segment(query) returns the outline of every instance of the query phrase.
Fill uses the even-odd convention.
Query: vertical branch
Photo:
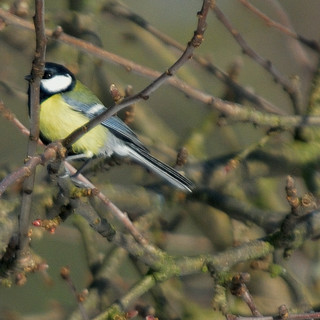
[[[34,21],[36,36],[36,49],[34,59],[32,65],[30,84],[29,95],[30,111],[31,125],[28,146],[28,157],[34,156],[36,152],[37,144],[39,137],[39,121],[40,99],[40,81],[42,77],[44,68],[45,60],[46,40],[44,18],[44,0],[35,0],[35,12]],[[23,184],[23,193],[21,211],[19,219],[19,252],[18,256],[19,260],[23,259],[27,252],[29,243],[28,230],[30,222],[31,204],[31,198],[34,186],[35,172],[33,170]]]

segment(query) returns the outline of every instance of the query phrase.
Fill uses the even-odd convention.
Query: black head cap
[[[40,83],[40,100],[41,102],[53,95],[56,94],[68,91],[70,91],[74,88],[76,81],[75,77],[72,72],[62,65],[56,63],[50,62],[46,62],[45,65],[44,74]],[[25,80],[30,80],[31,76],[27,76]]]

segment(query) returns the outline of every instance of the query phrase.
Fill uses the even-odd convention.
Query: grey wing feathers
[[[138,147],[148,152],[148,150],[141,142],[136,135],[121,119],[116,116],[112,116],[113,117],[104,120],[101,124],[106,127],[117,137],[122,140],[128,141],[135,144]],[[76,111],[80,112],[88,116],[89,120],[93,118],[104,111],[106,107],[100,103],[94,103],[92,104],[80,102],[67,95],[63,95],[63,99]]]
[[[146,147],[145,148],[136,135],[122,120],[115,116],[114,116],[102,122],[101,124],[109,129],[111,133],[124,142],[129,148],[129,155],[138,162],[139,162],[158,174],[177,187],[183,190],[191,192],[193,187],[193,183],[174,169],[155,158],[151,155]],[[105,110],[105,108],[99,100],[93,100],[93,103],[83,100],[80,102],[74,99],[69,94],[64,94],[63,97],[66,102],[76,111],[85,114],[90,119],[96,116]]]
[[[125,140],[127,140],[133,143],[140,148],[148,152],[148,150],[141,142],[133,131],[119,118],[115,116],[114,116],[102,122],[102,125],[106,126],[114,135],[121,139],[125,138]]]

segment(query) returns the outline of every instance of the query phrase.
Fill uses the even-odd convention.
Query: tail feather
[[[166,164],[155,158],[149,153],[145,150],[140,148],[133,144],[128,145],[130,150],[129,152],[129,156],[155,173],[162,177],[170,183],[180,189],[187,191],[192,192],[194,185],[190,180],[182,175],[174,169]]]

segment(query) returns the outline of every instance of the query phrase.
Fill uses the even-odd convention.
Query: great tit
[[[78,80],[75,77],[67,68],[59,64],[48,62],[45,65],[44,75],[40,83],[40,136],[44,143],[48,143],[65,138],[73,131],[104,111],[106,107],[102,103],[91,91]],[[136,135],[121,119],[116,116],[112,116],[85,134],[72,145],[72,154],[76,155],[80,158],[88,159],[94,157],[109,157],[113,154],[122,157],[128,157],[141,164],[162,177],[176,187],[182,190],[191,192],[193,183],[174,169],[152,156]],[[30,109],[30,98],[29,100],[29,111]]]

